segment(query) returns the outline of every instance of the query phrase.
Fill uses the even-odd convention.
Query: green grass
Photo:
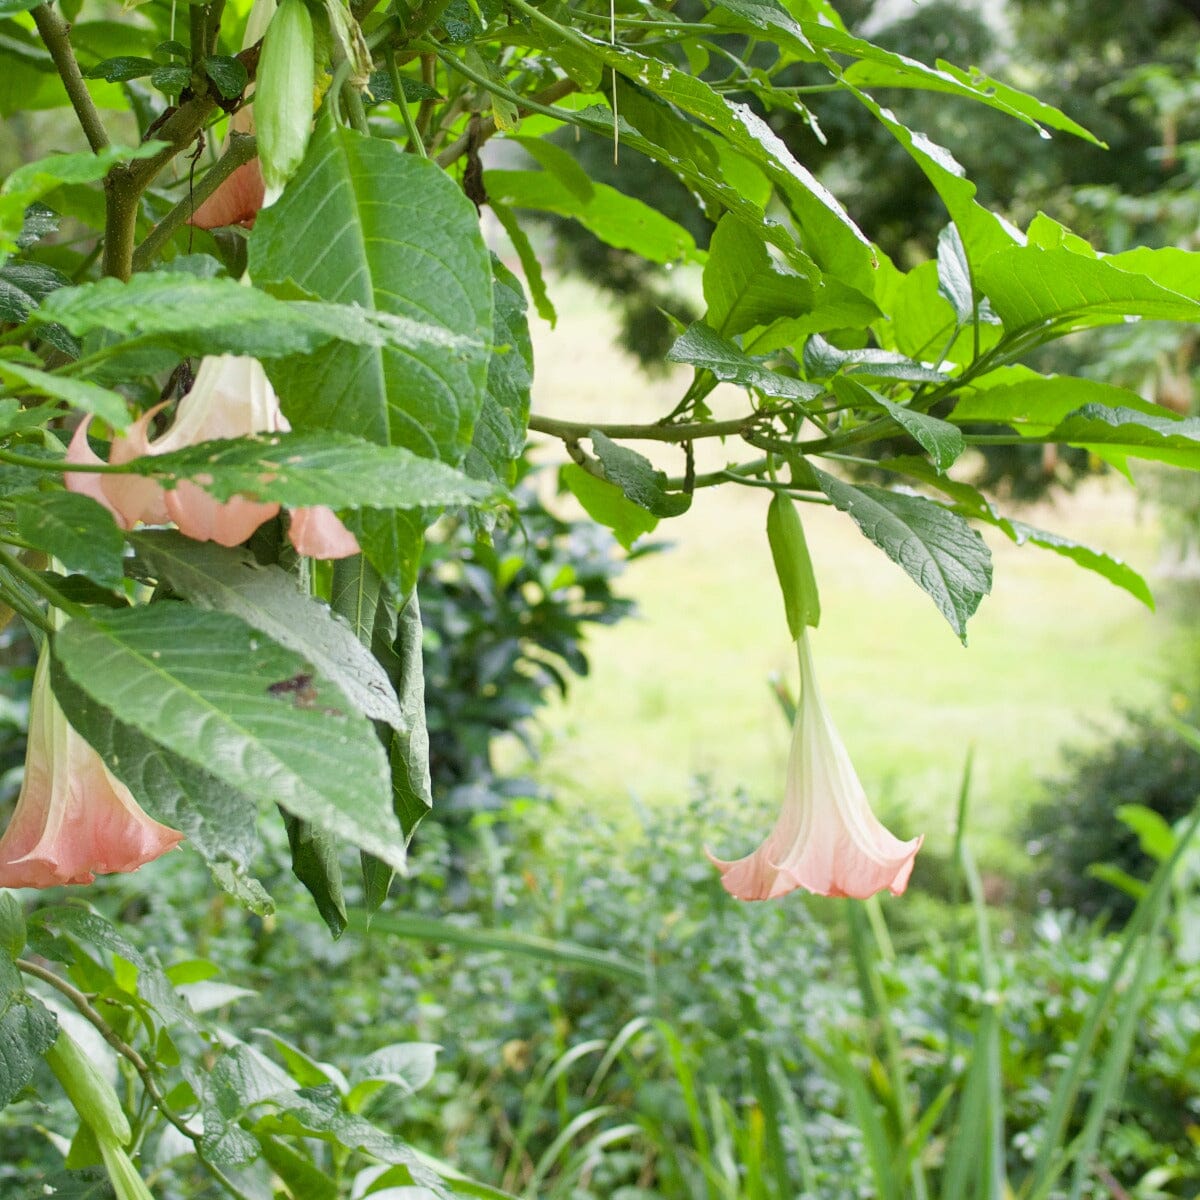
[[[1014,547],[999,535],[987,538],[995,555],[995,585],[969,626],[965,650],[927,597],[839,512],[808,506],[803,513],[822,591],[823,620],[812,641],[823,691],[869,793],[902,838],[923,830],[939,841],[949,836],[956,790],[968,745],[975,745],[975,831],[1000,834],[1036,795],[1037,781],[1058,769],[1062,744],[1099,736],[1121,706],[1154,704],[1182,655],[1174,627],[1107,582],[1042,549]],[[550,716],[539,776],[565,803],[605,809],[680,802],[694,776],[704,773],[723,791],[740,787],[768,802],[782,794],[788,736],[767,683],[777,673],[795,687],[795,665],[764,533],[767,493],[728,487],[701,492],[686,516],[660,524],[656,537],[673,543],[673,550],[631,564],[621,587],[639,603],[641,618],[596,631],[589,640],[592,672]],[[561,321],[554,335],[539,336],[535,410],[570,419],[651,421],[669,410],[685,376],[649,383],[608,343],[609,321],[595,299],[578,285],[557,285]],[[1124,482],[1109,477],[1023,516],[1031,523],[1091,543],[1152,574],[1160,540],[1156,524]],[[750,849],[762,831],[749,818],[744,829],[713,828],[709,844],[730,857]],[[738,451],[709,442],[697,467],[703,471]],[[669,449],[652,456],[669,471],[680,473],[679,454]],[[740,412],[746,399],[730,391],[721,408]]]

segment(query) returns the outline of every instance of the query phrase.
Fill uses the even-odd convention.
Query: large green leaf
[[[785,317],[797,317],[813,306],[814,288],[809,278],[777,266],[771,258],[762,239],[736,218],[726,215],[718,224],[710,243],[708,259],[703,272],[703,289],[707,307],[706,322],[721,335],[728,337]]]
[[[619,487],[586,471],[574,463],[567,463],[561,469],[560,476],[563,483],[577,499],[589,516],[612,531],[617,540],[626,550],[630,550],[639,537],[654,530],[659,519],[646,509],[628,499]]]
[[[469,444],[483,399],[492,337],[492,284],[489,258],[473,205],[444,171],[382,139],[365,137],[324,120],[311,141],[304,162],[277,202],[260,214],[250,241],[250,271],[259,284],[293,282],[321,299],[416,319],[470,340],[467,347],[452,355],[432,347],[412,349],[332,344],[308,355],[289,357],[269,368],[287,415],[297,429],[344,429],[379,443],[401,445],[425,456],[458,463]]]
[[[231,613],[286,647],[304,655],[324,678],[334,683],[358,713],[404,732],[407,725],[388,675],[346,622],[335,616],[328,607],[297,587],[295,579],[276,565],[261,566],[245,548],[229,549],[212,543],[195,541],[172,531],[148,531],[129,535],[138,555],[152,576],[198,607]]]
[[[1033,246],[1015,246],[997,252],[975,266],[975,283],[987,296],[1009,332],[1042,323],[1078,326],[1119,321],[1128,316],[1195,322],[1200,319],[1200,301],[1165,287],[1147,276],[1113,266],[1107,260],[1086,256],[1062,247],[1045,249]]]
[[[25,991],[18,970],[6,954],[0,952],[0,1108],[5,1107],[32,1078],[41,1056],[53,1043],[57,1035],[57,1022],[51,1013],[37,1000]]]
[[[400,446],[381,446],[344,433],[311,432],[291,434],[274,434],[202,443],[166,454],[138,457],[126,465],[129,472],[156,477],[168,485],[180,479],[200,479],[205,489],[222,501],[240,493],[297,507],[323,505],[335,508],[415,509],[425,505],[468,504],[487,498],[492,490],[489,484],[474,480],[449,465],[417,455]]]
[[[684,228],[649,205],[606,184],[593,183],[590,195],[584,197],[567,186],[560,177],[546,171],[491,170],[484,173],[484,185],[487,195],[510,207],[552,213],[577,220],[582,226],[606,244],[633,252],[651,261],[662,263],[696,259],[697,255],[694,239]]]
[[[736,384],[775,399],[794,401],[811,400],[822,394],[822,387],[773,370],[747,355],[733,342],[720,336],[702,322],[695,322],[672,345],[667,356],[668,361],[686,363],[709,371],[719,380]]]
[[[55,695],[73,727],[95,748],[112,772],[127,785],[141,806],[155,819],[184,833],[189,845],[204,858],[217,883],[253,911],[266,912],[272,908],[270,897],[249,873],[260,848],[257,827],[260,800],[256,793],[247,795],[159,744],[135,727],[121,721],[77,686],[55,661],[52,679]]]
[[[982,538],[957,514],[927,498],[870,487],[856,487],[813,467],[818,484],[836,507],[850,515],[867,538],[886,552],[927,593],[961,639],[966,642],[966,622],[991,588],[992,570],[990,553]]]
[[[679,515],[690,507],[691,495],[684,493],[668,491],[666,474],[658,470],[640,453],[616,443],[598,430],[591,430],[588,434],[607,481],[617,486],[630,501],[658,517],[670,517]]]
[[[56,637],[55,655],[72,681],[98,702],[157,742],[241,792],[270,801],[398,867],[404,866],[404,836],[391,808],[389,773],[382,749],[370,721],[347,712],[350,706],[336,686],[320,677],[307,659],[281,647],[230,614],[200,611],[183,604],[160,603],[72,620]]]

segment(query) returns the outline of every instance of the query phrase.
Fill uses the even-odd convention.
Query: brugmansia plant
[[[1039,136],[1092,137],[1065,114],[975,70],[903,58],[848,32],[829,0],[709,0],[680,9],[634,0],[363,0],[143,3],[114,14],[80,1],[0,0],[0,111],[71,109],[88,147],[22,162],[0,185],[0,598],[41,644],[25,791],[1,848],[0,883],[35,887],[138,866],[180,840],[207,860],[217,885],[261,913],[271,900],[253,874],[260,823],[283,819],[297,873],[335,933],[347,923],[337,848],[359,849],[366,907],[382,905],[415,826],[431,807],[416,578],[425,530],[446,508],[469,509],[482,537],[499,520],[529,431],[561,440],[570,456],[562,483],[625,544],[689,508],[697,488],[752,486],[772,493],[772,541],[803,671],[796,740],[781,825],[749,860],[719,865],[733,894],[757,899],[793,888],[859,896],[905,886],[917,847],[878,826],[819,698],[805,631],[817,621],[816,589],[793,504],[831,504],[925,590],[959,637],[991,584],[993,566],[977,525],[1064,555],[1150,603],[1145,582],[1117,559],[1007,517],[952,467],[972,445],[1037,443],[1081,447],[1122,471],[1131,457],[1200,466],[1200,426],[1106,383],[1039,373],[1026,362],[1044,344],[1099,324],[1200,319],[1200,256],[1172,248],[1103,254],[1043,214],[1022,231],[981,205],[956,161],[884,105],[916,88],[1001,111]],[[306,1178],[285,1138],[323,1138],[400,1163],[329,1080],[291,1090],[240,1046],[218,1085],[195,1072],[171,1106],[132,1037],[194,1020],[149,966],[99,977],[137,953],[95,920],[69,908],[42,923],[37,962],[20,959],[24,933],[0,948],[0,1102],[18,1093],[51,1047],[61,1076],[72,1060],[48,1010],[20,981],[34,974],[109,1033],[149,1098],[233,1195],[228,1171],[259,1159]],[[675,407],[638,425],[573,422],[529,411],[533,364],[526,305],[553,323],[555,311],[524,221],[537,212],[568,216],[611,245],[700,271],[705,317],[679,332],[668,358],[693,370]],[[935,259],[905,271],[882,254],[768,121],[779,110],[802,115],[818,137],[822,92],[858,102],[920,166],[949,216]],[[651,206],[589,178],[556,131],[598,133],[680,180],[713,229],[707,247]],[[119,1193],[132,1196],[125,1138],[102,1135],[83,1107]],[[489,211],[508,234],[524,279],[488,251],[479,222]],[[746,392],[740,416],[714,420],[708,398],[720,382]],[[647,440],[678,449],[678,475],[668,476],[634,448]],[[694,444],[723,438],[728,465],[697,473]],[[460,1186],[412,1164],[408,1181],[445,1195]],[[486,145],[507,139],[526,165],[493,167]],[[875,485],[850,481],[861,463],[883,475]],[[44,961],[91,981],[81,991]]]

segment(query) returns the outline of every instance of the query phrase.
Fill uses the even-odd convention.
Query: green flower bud
[[[113,1086],[61,1025],[57,1039],[45,1054],[46,1061],[81,1120],[93,1130],[102,1149],[106,1143],[117,1146],[126,1146],[132,1141],[132,1131]]]
[[[265,33],[256,79],[254,106],[259,155],[265,187],[264,206],[273,203],[304,157],[311,130],[315,81],[313,18],[303,0],[282,0]]]

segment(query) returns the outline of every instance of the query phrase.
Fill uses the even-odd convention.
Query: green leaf
[[[544,169],[554,175],[572,194],[585,203],[595,195],[596,185],[578,160],[566,148],[542,138],[510,136],[505,140],[517,144]]]
[[[228,549],[209,542],[198,542],[173,531],[143,531],[128,536],[151,575],[197,607],[230,613],[285,647],[305,656],[325,679],[334,683],[357,712],[405,733],[409,729],[391,682],[383,669],[345,621],[335,616],[327,606],[299,589],[294,578],[276,565],[261,566],[245,548]]]
[[[199,611],[183,604],[160,603],[72,620],[57,636],[54,653],[69,677],[92,698],[170,750],[242,792],[260,796],[402,869],[405,855],[403,833],[391,809],[387,764],[370,722],[345,712],[349,705],[337,688],[319,676],[306,659],[281,647],[229,614]]]
[[[111,278],[53,292],[31,317],[36,323],[58,322],[78,336],[100,329],[121,336],[121,351],[161,342],[164,338],[177,355],[240,354],[266,358],[311,351],[331,338],[319,316],[300,305],[285,303],[256,288],[244,286],[230,278],[202,278],[179,271],[140,272],[127,282]]]
[[[118,56],[100,61],[83,73],[89,78],[100,78],[112,82],[122,82],[150,75],[159,69],[160,64],[152,59],[135,56]]]
[[[192,81],[192,73],[190,68],[186,66],[173,64],[159,67],[151,74],[150,81],[152,86],[165,94],[178,96],[182,91],[190,86]]]
[[[945,507],[926,498],[869,487],[852,486],[814,467],[819,486],[837,508],[849,514],[867,538],[876,544],[927,593],[961,639],[966,643],[966,623],[992,585],[991,555],[981,537],[962,518]]]
[[[123,430],[129,423],[129,415],[125,400],[120,394],[90,382],[48,372],[8,359],[0,358],[0,379],[14,391],[23,394],[43,395],[65,402],[73,407],[101,418],[116,430]]]
[[[703,275],[704,296],[708,307],[706,317],[708,325],[721,334],[728,337],[784,317],[796,317],[810,310],[815,298],[811,279],[776,265],[771,258],[762,239],[734,217],[727,214],[719,222],[713,234]]]
[[[21,905],[10,890],[0,891],[0,961],[5,956],[10,959],[15,959],[20,956],[27,942],[27,934],[24,916]]]
[[[690,507],[691,495],[666,490],[667,476],[657,469],[640,453],[619,445],[597,430],[591,430],[588,435],[608,482],[615,484],[630,501],[659,517],[670,517],[679,515]]]
[[[417,592],[414,588],[407,602],[398,613],[392,651],[396,661],[395,681],[404,718],[404,728],[393,736],[390,748],[394,807],[406,835],[410,836],[418,823],[433,806],[429,754],[429,740],[426,717],[421,618]]]
[[[1153,596],[1144,578],[1136,571],[1121,560],[1053,533],[1047,532],[1010,518],[1006,523],[1012,530],[1011,536],[1019,544],[1027,542],[1052,551],[1101,576],[1130,593],[1152,611],[1155,607]]]
[[[695,322],[672,345],[667,355],[667,361],[686,363],[711,372],[718,380],[734,383],[772,398],[793,401],[811,400],[821,395],[824,389],[818,385],[805,382],[771,369],[746,354],[734,343],[720,336],[702,322]]]
[[[561,467],[560,476],[563,483],[575,496],[589,516],[612,531],[617,540],[626,550],[630,550],[639,537],[657,528],[658,519],[642,507],[629,501],[619,487],[595,476],[572,462]]]
[[[69,278],[56,269],[42,263],[17,259],[8,261],[0,269],[0,319],[7,323],[22,324],[32,310],[36,308],[46,296],[58,288],[70,284]],[[27,219],[23,234],[30,227]]]
[[[293,873],[311,895],[322,919],[335,939],[340,938],[348,923],[337,842],[328,832],[285,812],[284,821],[290,847]]]
[[[1168,859],[1175,850],[1179,839],[1169,823],[1161,814],[1153,809],[1141,804],[1124,804],[1116,807],[1115,814],[1138,838],[1140,849],[1149,857],[1160,863]]]
[[[808,338],[803,355],[805,373],[814,378],[829,378],[840,372],[850,375],[890,379],[921,383],[925,382],[946,383],[949,377],[938,370],[897,353],[875,348],[862,348],[842,351],[817,333]]]
[[[1047,434],[1068,415],[1088,405],[1100,405],[1113,409],[1127,409],[1154,417],[1167,417],[1165,410],[1130,390],[1099,381],[1068,376],[1042,376],[1024,367],[1002,369],[975,381],[973,390],[958,400],[952,414],[956,424],[1006,424],[1025,436],[1041,436]]]
[[[557,313],[547,291],[540,263],[529,239],[511,209],[493,198],[489,198],[489,205],[507,235],[517,254],[535,307],[540,317],[554,327],[557,321]]]
[[[834,379],[834,392],[841,401],[857,408],[881,408],[930,455],[936,469],[941,473],[950,467],[965,450],[965,441],[959,429],[948,422],[892,401],[881,394],[858,383],[852,378],[840,376]]]
[[[970,266],[962,239],[956,227],[952,223],[941,231],[938,238],[937,271],[940,292],[950,304],[960,325],[970,324],[974,317],[974,296]]]
[[[228,99],[234,99],[240,96],[249,81],[246,68],[239,59],[231,56],[214,55],[206,58],[203,63],[204,69],[208,76],[216,85],[222,96]]]
[[[104,587],[119,589],[123,582],[124,536],[106,509],[91,497],[62,490],[18,494],[7,498],[15,511],[16,532],[21,539],[60,561],[67,569],[87,576]]]
[[[783,596],[789,629],[793,639],[799,640],[807,626],[818,627],[820,618],[820,600],[812,562],[801,522],[794,503],[789,497],[777,493],[772,497],[767,516],[767,533],[773,560]]]
[[[1200,418],[1178,419],[1159,409],[1160,415],[1152,415],[1125,407],[1109,408],[1090,403],[1065,418],[1046,435],[1047,440],[1075,445],[1114,447],[1133,457],[1155,460],[1193,469],[1200,469]]]
[[[1115,267],[1107,259],[1091,258],[1064,248],[1044,249],[1026,245],[999,251],[976,266],[975,279],[1009,332],[1040,324],[1066,324],[1076,327],[1123,320],[1127,316],[1194,322],[1200,319],[1200,301],[1162,286],[1147,276]]]
[[[493,495],[491,486],[472,479],[444,463],[418,456],[400,446],[380,446],[343,433],[316,432],[288,434],[271,434],[202,443],[166,454],[144,456],[127,463],[128,472],[155,477],[168,486],[181,479],[203,479],[203,488],[222,502],[239,493],[296,507],[326,505],[335,508],[419,508],[426,505],[471,504]]]
[[[0,18],[7,18],[28,11],[37,6],[42,0],[0,0]]]
[[[293,282],[321,299],[418,320],[465,340],[460,351],[449,355],[443,348],[329,345],[314,353],[288,357],[269,368],[289,418],[297,429],[348,429],[374,442],[404,446],[422,455],[457,463],[470,443],[483,400],[492,340],[492,276],[474,207],[442,169],[381,139],[365,137],[322,120],[301,166],[278,202],[261,212],[250,240],[250,272],[258,284]]]
[[[558,176],[546,171],[488,170],[483,175],[484,187],[489,197],[495,196],[505,206],[552,213],[573,218],[606,244],[633,252],[651,261],[661,263],[694,260],[697,256],[694,240],[688,231],[644,202],[601,183],[594,183],[590,197],[583,198]]]
[[[42,1055],[53,1043],[57,1035],[57,1022],[51,1013],[37,1000],[25,991],[18,970],[7,956],[0,954],[0,1108],[6,1106],[31,1080]]]
[[[493,262],[494,275],[494,334],[496,345],[492,353],[484,402],[464,464],[465,470],[474,477],[512,486],[516,478],[516,463],[524,450],[530,409],[530,391],[533,375],[533,352],[526,313],[525,298],[519,280],[496,258]]]
[[[73,727],[93,746],[112,772],[128,787],[141,806],[155,819],[184,833],[188,844],[202,856],[219,885],[254,912],[267,913],[273,908],[269,895],[249,874],[260,849],[257,828],[259,795],[243,793],[193,763],[169,751],[135,727],[117,719],[112,712],[79,688],[55,661],[52,676],[55,695]]]

